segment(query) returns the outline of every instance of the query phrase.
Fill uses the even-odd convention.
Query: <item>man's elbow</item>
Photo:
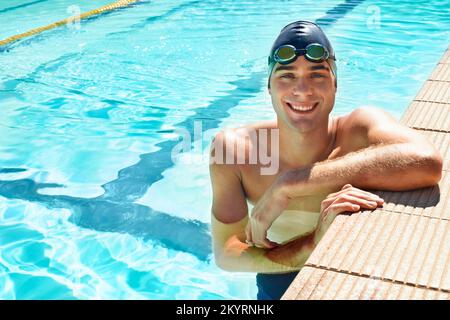
[[[438,153],[436,152],[431,154],[422,156],[425,164],[424,167],[424,179],[429,187],[438,184],[442,177],[443,163],[443,157]]]
[[[216,266],[225,271],[234,271],[229,269],[231,269],[231,268],[230,264],[224,253],[224,248],[220,246],[215,245],[214,248],[213,253],[214,261],[216,265]]]
[[[215,252],[214,255],[214,259],[216,266],[223,270],[228,271],[224,265],[223,260],[220,255],[219,253]]]
[[[214,254],[215,264],[221,269],[225,271],[231,272],[240,271],[235,269],[237,268],[231,263],[229,259],[225,259],[223,256],[223,255],[218,254]]]

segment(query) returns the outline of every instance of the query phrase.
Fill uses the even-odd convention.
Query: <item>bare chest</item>
[[[261,166],[257,165],[246,165],[241,168],[242,185],[248,201],[253,205],[259,201],[259,200],[279,176],[292,169],[293,168],[286,168],[281,165],[277,173],[272,175],[261,175]],[[349,153],[363,148],[362,141],[353,135],[352,136],[344,131],[338,130],[335,143],[327,159],[332,160],[343,156]],[[287,209],[295,210],[316,211],[320,211],[320,205],[322,201],[327,195],[316,195],[309,197],[305,197],[297,199],[293,199]]]

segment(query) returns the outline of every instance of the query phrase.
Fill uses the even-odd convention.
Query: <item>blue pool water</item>
[[[208,137],[223,128],[238,126],[274,117],[266,87],[266,57],[274,38],[286,23],[299,19],[317,20],[332,40],[338,59],[338,94],[333,114],[342,114],[362,105],[376,105],[399,118],[448,45],[450,25],[448,1],[375,1],[371,0],[297,1],[147,1],[83,22],[78,26],[62,27],[0,49],[0,299],[255,299],[256,293],[254,274],[223,272],[211,260],[209,223],[211,200],[208,167],[202,156],[208,152]],[[0,2],[0,39],[67,17],[69,6],[77,5],[82,12],[104,5],[109,1],[22,0]],[[173,163],[170,153],[178,143],[176,129],[185,128],[192,134],[195,120],[202,123],[203,137],[194,141],[192,150]]]

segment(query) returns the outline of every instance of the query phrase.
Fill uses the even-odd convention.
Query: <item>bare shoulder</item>
[[[342,130],[347,132],[350,136],[357,137],[366,147],[377,144],[408,143],[408,142],[421,143],[426,143],[426,138],[416,131],[402,124],[388,112],[380,108],[369,106],[364,106],[356,109],[347,115],[343,116],[341,122]]]
[[[246,137],[250,131],[251,131],[249,127],[241,127],[239,128],[227,128],[222,130],[216,134],[212,142],[211,147],[210,155],[212,158],[212,164],[225,164],[229,166],[235,166],[237,163],[237,156],[240,151],[244,151],[249,148],[248,144],[246,142]],[[245,150],[238,150],[243,149]]]
[[[365,106],[363,107],[359,107],[355,109],[349,113],[345,115],[341,116],[340,125],[342,130],[348,130],[354,133],[363,133],[367,132],[368,128],[377,124],[381,122],[385,123],[390,122],[396,122],[395,118],[394,118],[387,112],[381,109],[374,107]]]
[[[224,159],[224,163],[231,164],[250,163],[247,158],[251,153],[251,149],[256,147],[258,142],[259,132],[264,129],[268,130],[276,128],[276,121],[265,121],[263,122],[253,123],[241,127],[224,129],[216,134],[211,147],[216,150],[215,155],[217,156],[223,155]],[[238,159],[239,156],[246,157],[243,159]]]

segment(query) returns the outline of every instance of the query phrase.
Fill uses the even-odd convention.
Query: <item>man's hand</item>
[[[285,195],[281,188],[281,186],[276,181],[264,194],[253,208],[246,230],[246,241],[248,244],[263,248],[274,248],[277,244],[268,240],[267,237],[267,231],[270,227],[275,219],[284,211],[288,204],[290,199]]]
[[[371,209],[375,209],[379,206],[383,206],[384,200],[377,195],[354,187],[346,183],[340,191],[328,195],[326,199],[322,201],[321,208],[321,214],[318,225],[315,232],[315,242],[318,243],[329,227],[337,215],[347,212],[351,213],[359,211],[362,208]]]

